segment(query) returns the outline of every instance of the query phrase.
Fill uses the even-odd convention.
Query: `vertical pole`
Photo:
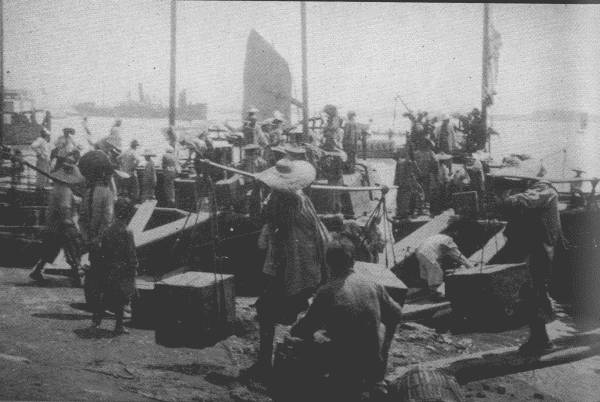
[[[482,86],[481,115],[483,127],[486,138],[486,146],[489,153],[490,147],[489,143],[490,139],[488,131],[487,116],[487,104],[488,100],[487,93],[488,81],[489,47],[489,4],[484,3],[483,16],[483,35],[482,58]]]
[[[169,125],[174,127],[175,123],[175,110],[176,106],[175,102],[176,80],[176,0],[171,0],[171,18],[170,22],[171,26],[171,36],[170,40],[171,44],[170,53],[170,77],[169,100]]]
[[[4,46],[3,15],[3,0],[0,0],[0,120],[0,145],[3,144],[4,134],[4,79],[3,81],[4,73]]]
[[[306,8],[306,4],[303,0],[300,5],[301,7],[301,31],[302,53],[302,77],[303,117],[302,123],[303,129],[303,133],[305,139],[308,135],[308,121],[309,117],[308,112],[308,93],[307,70],[307,33]]]

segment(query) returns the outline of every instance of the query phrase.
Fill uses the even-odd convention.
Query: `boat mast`
[[[307,70],[307,49],[306,26],[306,4],[303,0],[300,5],[301,9],[301,33],[302,55],[302,91],[303,103],[302,107],[303,111],[303,118],[302,122],[304,138],[307,138],[308,132],[308,118],[309,120],[308,111],[308,93]]]
[[[174,127],[175,123],[175,110],[176,106],[175,102],[176,80],[176,0],[171,0],[171,18],[170,22],[171,26],[170,49],[170,77],[169,100],[169,125]]]
[[[0,145],[3,144],[4,132],[4,79],[3,81],[4,73],[4,57],[3,59],[4,51],[4,40],[3,21],[3,0],[0,0],[0,114],[2,121],[0,121]]]
[[[482,82],[481,117],[486,139],[487,152],[491,152],[490,139],[488,128],[487,110],[488,102],[488,76],[489,54],[489,4],[484,2],[483,17],[483,35],[482,58]]]

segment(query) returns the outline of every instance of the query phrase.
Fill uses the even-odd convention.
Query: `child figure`
[[[146,149],[143,154],[146,162],[143,174],[142,181],[142,188],[141,201],[151,200],[155,199],[155,191],[157,180],[154,162],[152,161],[152,157],[157,156],[153,152],[148,149]]]
[[[101,238],[100,247],[100,254],[102,255],[103,303],[100,303],[93,316],[93,327],[98,327],[101,323],[104,309],[107,308],[115,312],[116,321],[114,331],[115,335],[125,334],[129,333],[123,326],[124,307],[129,304],[130,300],[135,295],[135,279],[138,263],[133,234],[127,227],[128,222],[134,211],[133,203],[127,198],[120,197],[115,203],[114,208],[115,221],[106,229]]]

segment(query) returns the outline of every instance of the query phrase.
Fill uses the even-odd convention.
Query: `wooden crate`
[[[494,317],[511,318],[517,313],[521,303],[519,292],[522,286],[531,279],[526,262],[516,264],[498,264],[486,265],[482,269],[478,268],[457,270],[452,274],[446,275],[445,286],[446,297],[450,300],[453,310],[457,315],[475,318],[490,318]]]
[[[235,319],[235,299],[234,276],[190,271],[163,279],[155,284],[154,295],[156,311],[155,339],[157,343],[166,346],[206,347],[215,343],[231,334]]]
[[[355,271],[370,277],[376,282],[385,287],[389,294],[395,301],[401,305],[404,304],[408,290],[407,286],[389,269],[382,265],[371,263],[356,261],[354,267]]]
[[[147,328],[154,328],[156,320],[156,310],[157,310],[155,294],[154,290],[156,282],[172,277],[170,276],[178,275],[190,270],[190,267],[181,267],[170,272],[158,278],[150,275],[140,275],[135,278],[136,294],[131,303],[132,311],[132,322],[136,327]]]

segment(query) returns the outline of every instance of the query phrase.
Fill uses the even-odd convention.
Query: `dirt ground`
[[[114,337],[111,332],[115,320],[106,318],[100,329],[90,330],[91,314],[85,310],[82,290],[70,286],[67,278],[47,275],[47,282],[42,285],[30,283],[27,270],[0,268],[1,331],[0,336],[0,398],[11,400],[157,400],[164,401],[187,400],[210,401],[269,401],[266,389],[258,383],[239,381],[238,371],[250,365],[256,357],[258,336],[252,298],[238,298],[235,334],[211,347],[202,349],[168,348],[156,344],[152,330],[129,327],[131,334]],[[519,344],[525,339],[526,331],[522,328],[505,331],[442,333],[421,324],[406,322],[399,327],[390,354],[390,370],[405,365]],[[501,401],[510,400],[554,400],[521,380],[504,378],[468,384],[462,388],[468,399]],[[569,326],[559,321],[552,331],[569,331]],[[280,340],[289,328],[279,327],[277,336]]]

